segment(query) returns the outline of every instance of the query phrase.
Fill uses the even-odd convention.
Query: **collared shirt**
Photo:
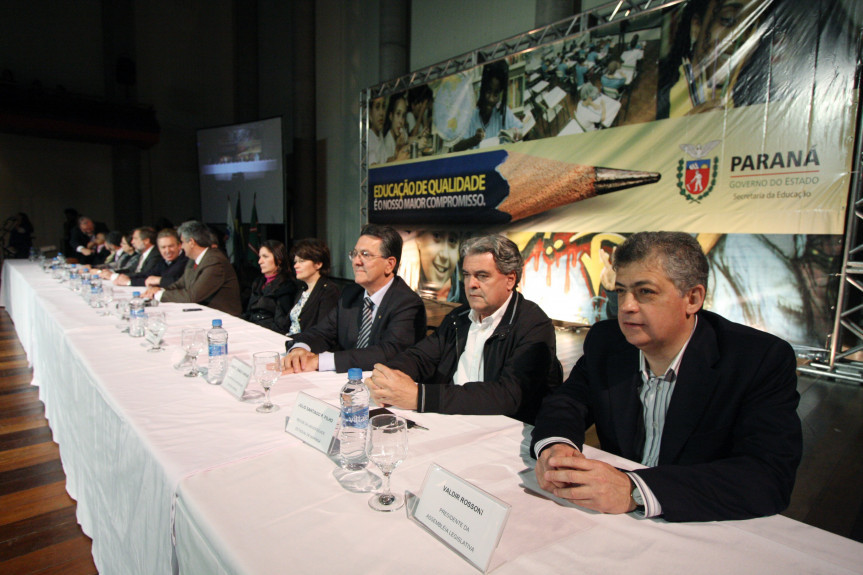
[[[650,467],[656,466],[658,462],[661,438],[665,422],[665,418],[677,378],[677,373],[684,353],[692,336],[691,332],[689,338],[670,364],[665,374],[661,377],[654,374],[651,370],[642,352],[639,352],[640,369],[642,378],[642,385],[639,393],[639,397],[643,407],[643,418],[645,430],[645,442],[641,464]]]
[[[195,260],[195,266],[200,265],[201,262],[204,256],[208,250],[210,248],[204,248],[203,250]]]
[[[373,305],[372,312],[374,317],[379,308],[384,297],[392,285],[396,276],[394,275],[387,284],[377,291],[372,296],[365,290],[363,300],[368,296],[372,301]],[[335,361],[333,352],[321,352],[318,357],[318,371],[335,371]],[[299,347],[310,351],[310,347],[306,344],[302,343],[292,345],[291,350],[297,347]]]
[[[483,352],[486,341],[490,338],[501,321],[512,298],[512,292],[505,302],[495,312],[480,321],[478,312],[472,309],[469,313],[470,325],[465,348],[460,356],[456,372],[453,377],[453,383],[458,386],[470,382],[483,380],[484,368]]]
[[[639,353],[640,368],[642,379],[642,384],[639,395],[642,404],[645,433],[645,440],[642,459],[642,464],[648,467],[657,466],[659,456],[666,415],[677,380],[677,375],[683,356],[694,333],[698,320],[697,316],[688,339],[675,357],[662,377],[653,374],[643,354]],[[644,517],[654,517],[662,514],[661,504],[643,480],[636,473],[627,473],[640,492],[644,501]]]
[[[150,253],[155,247],[151,245],[147,250],[142,253],[137,267],[135,273],[140,273],[147,258]]]

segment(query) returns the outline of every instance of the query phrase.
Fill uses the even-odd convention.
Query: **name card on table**
[[[286,432],[296,437],[326,454],[333,439],[335,430],[340,418],[340,409],[300,391],[286,427]]]
[[[493,553],[498,544],[511,508],[508,504],[455,475],[436,464],[432,464],[427,472],[419,501],[410,512],[412,519],[483,572],[487,571]]]
[[[223,389],[227,391],[236,398],[241,400],[244,394],[252,373],[252,366],[237,358],[232,358],[227,371],[221,385]]]

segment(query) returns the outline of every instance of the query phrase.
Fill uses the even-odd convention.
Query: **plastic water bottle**
[[[365,449],[366,445],[366,436],[369,419],[369,392],[363,382],[361,368],[351,368],[348,372],[348,381],[340,391],[341,417],[339,436],[340,444],[339,454],[340,464],[345,470],[356,471],[365,468],[368,462]]]
[[[212,327],[207,333],[209,359],[206,379],[211,384],[217,385],[221,383],[225,375],[227,367],[228,341],[228,332],[222,326],[222,322],[219,318],[212,321]]]
[[[80,289],[78,292],[89,306],[91,289],[90,278],[82,269],[79,277],[80,283]]]
[[[140,292],[135,291],[129,305],[129,334],[133,337],[143,337],[145,333],[146,321],[145,305],[144,301],[140,296]]]
[[[102,299],[103,290],[102,281],[98,273],[94,273],[90,279],[90,292],[89,303],[91,307],[96,308],[103,307],[104,303]]]

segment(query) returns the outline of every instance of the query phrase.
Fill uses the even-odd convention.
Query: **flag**
[[[231,208],[230,197],[228,194],[227,203],[227,208],[226,225],[227,229],[225,239],[225,244],[227,255],[229,260],[233,265],[235,262],[234,242],[235,234],[235,222]]]
[[[234,226],[235,233],[233,237],[233,248],[237,265],[242,266],[245,260],[243,247],[245,243],[243,239],[242,219],[241,212],[241,195],[239,192],[238,194],[235,213]]]
[[[258,231],[258,219],[256,207],[256,193],[253,197],[253,202],[250,226],[247,245],[249,250],[247,256],[257,267],[258,252],[260,245],[260,237]]]

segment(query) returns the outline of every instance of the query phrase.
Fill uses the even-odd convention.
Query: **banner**
[[[758,0],[730,3],[711,0],[685,3],[510,56],[370,103],[367,142],[369,157],[368,198],[369,221],[401,226],[408,241],[447,234],[448,238],[497,231],[516,239],[526,260],[522,291],[556,319],[589,324],[615,313],[599,276],[615,245],[632,232],[648,230],[680,230],[697,235],[712,263],[708,307],[726,316],[771,331],[799,345],[822,346],[832,327],[830,274],[838,270],[856,132],[855,41],[851,16],[838,3]],[[422,249],[435,243],[423,239],[414,262],[407,258],[406,273],[423,295],[452,300],[459,295],[457,258],[423,258]]]

